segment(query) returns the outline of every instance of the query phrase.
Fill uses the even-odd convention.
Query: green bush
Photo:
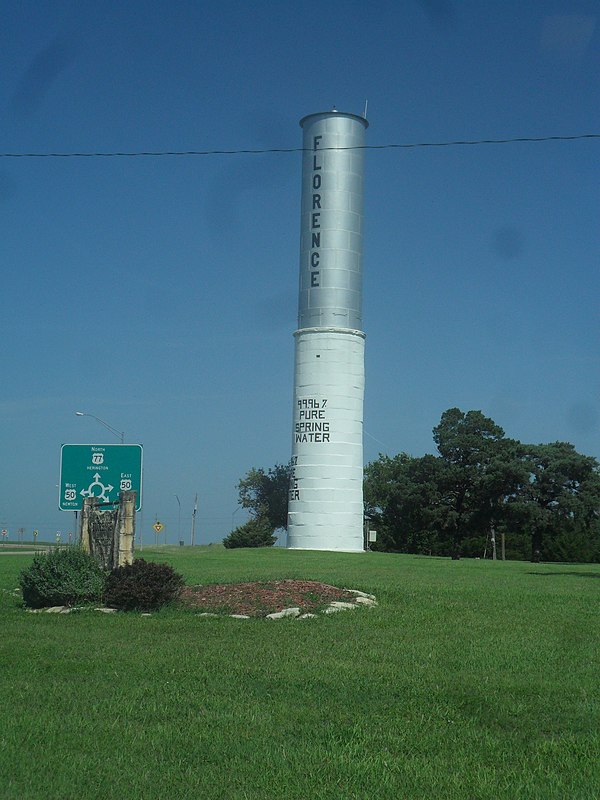
[[[107,606],[126,611],[130,610],[149,611],[156,610],[176,599],[184,583],[183,577],[174,571],[169,564],[148,562],[143,559],[135,559],[132,564],[116,568],[108,575],[104,595],[104,601]]]
[[[223,543],[226,548],[265,547],[274,545],[277,539],[273,534],[273,529],[271,523],[263,517],[256,517],[232,531],[228,536],[223,539]]]
[[[70,546],[62,548],[56,548],[46,553],[36,554],[30,566],[21,572],[19,580],[25,604],[33,608],[38,608],[62,605],[72,605],[89,601],[99,601],[103,593],[106,575],[94,557],[78,546]]]

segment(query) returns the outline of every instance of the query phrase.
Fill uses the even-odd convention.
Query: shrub
[[[107,606],[126,611],[130,610],[149,611],[156,610],[176,599],[184,583],[183,577],[174,571],[169,564],[148,562],[143,559],[135,559],[132,564],[116,568],[108,576],[104,596],[104,601]]]
[[[30,607],[35,608],[63,605],[71,605],[83,602],[100,600],[103,592],[106,575],[94,557],[76,545],[62,548],[56,548],[46,553],[36,554],[30,566],[21,572],[19,580],[25,604]]]
[[[259,547],[271,546],[275,544],[276,538],[273,534],[273,529],[271,524],[264,518],[260,517],[256,517],[232,531],[228,536],[223,539],[223,543],[226,548]]]

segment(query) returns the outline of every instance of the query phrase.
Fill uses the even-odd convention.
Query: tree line
[[[458,557],[478,557],[494,553],[500,541],[508,559],[591,562],[600,561],[600,465],[594,457],[582,455],[569,442],[530,445],[507,437],[502,428],[480,411],[463,412],[453,407],[444,412],[432,433],[438,454],[414,457],[404,452],[392,457],[383,455],[365,466],[364,481],[365,515],[370,527],[377,529],[377,541],[371,548],[386,551]],[[274,530],[287,527],[287,501],[291,466],[278,464],[268,470],[252,468],[238,485],[240,504],[251,512],[251,520],[231,533],[224,541],[227,546],[260,546],[275,543]]]
[[[556,561],[600,561],[600,465],[595,458],[578,453],[572,444],[565,442],[531,445],[506,437],[502,428],[480,411],[463,412],[456,407],[443,412],[440,422],[432,431],[438,454],[415,457],[402,453],[394,457],[382,456],[365,467],[365,513],[378,527],[378,547],[384,550],[439,555],[481,557],[500,537],[505,541],[507,558]]]

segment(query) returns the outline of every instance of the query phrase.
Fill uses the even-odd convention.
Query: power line
[[[162,151],[156,151],[74,152],[32,152],[16,153],[4,152],[0,153],[0,158],[95,158],[174,157],[240,155],[274,154],[304,152],[305,148],[275,148],[253,149]],[[461,140],[434,142],[397,143],[378,145],[368,145],[353,147],[323,147],[322,150],[375,150],[398,149],[433,148],[447,147],[521,143],[535,143],[557,141],[561,142],[591,139],[600,139],[600,133],[561,136],[521,137],[498,139]]]

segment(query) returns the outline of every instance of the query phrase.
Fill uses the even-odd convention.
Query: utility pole
[[[196,492],[194,504],[194,508],[192,513],[191,534],[191,545],[194,546],[195,544],[195,530],[197,510],[198,495]]]
[[[181,505],[180,500],[177,494],[175,494],[176,499],[178,503],[178,541],[181,541]]]

